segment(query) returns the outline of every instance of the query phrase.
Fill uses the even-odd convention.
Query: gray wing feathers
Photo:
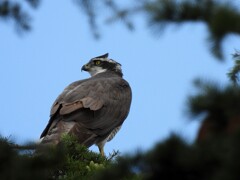
[[[119,77],[112,78],[99,78],[97,79],[91,78],[84,80],[75,82],[69,85],[59,96],[54,103],[51,109],[51,118],[48,125],[40,137],[46,137],[46,139],[58,139],[61,137],[53,137],[64,133],[75,134],[79,139],[80,143],[89,146],[101,140],[100,139],[108,137],[114,129],[119,130],[121,125],[127,116],[128,114],[131,102],[131,89],[126,81]]]
[[[74,89],[85,81],[87,80],[79,80],[81,81],[77,81],[72,83],[64,89],[64,90],[57,98],[53,104],[51,108],[50,115],[51,116],[55,114],[59,108],[60,106],[60,104],[68,94],[72,92]]]

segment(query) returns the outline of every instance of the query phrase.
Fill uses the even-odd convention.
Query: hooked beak
[[[88,71],[89,70],[89,66],[90,65],[86,64],[82,66],[81,71]]]

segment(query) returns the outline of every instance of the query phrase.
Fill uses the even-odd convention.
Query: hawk
[[[97,145],[101,154],[104,155],[104,147],[105,143],[113,139],[113,138],[120,129],[129,112],[131,103],[132,96],[131,89],[128,82],[122,78],[123,74],[121,68],[121,64],[113,60],[108,58],[108,53],[94,58],[93,58],[80,69],[90,73],[91,77],[86,79],[80,80],[72,83],[64,89],[64,90],[56,99],[51,108],[50,115],[50,119],[46,127],[40,136],[41,140],[41,144],[57,144],[60,142],[62,134],[68,134],[76,136],[79,143],[88,147],[92,146],[93,144]]]

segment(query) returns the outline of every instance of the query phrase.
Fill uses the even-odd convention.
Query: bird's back
[[[87,79],[75,82],[66,87],[62,93],[58,96],[51,109],[51,116],[48,124],[41,136],[43,138],[42,143],[44,144],[49,143],[58,144],[63,134],[71,134],[76,136],[81,144],[88,146],[101,142],[105,139],[115,130],[122,125],[129,112],[131,101],[131,89],[128,83],[120,76],[111,72],[104,72]]]

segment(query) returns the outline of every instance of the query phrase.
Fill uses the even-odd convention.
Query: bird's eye
[[[95,65],[100,65],[101,63],[101,61],[97,60],[96,62],[95,60]]]

